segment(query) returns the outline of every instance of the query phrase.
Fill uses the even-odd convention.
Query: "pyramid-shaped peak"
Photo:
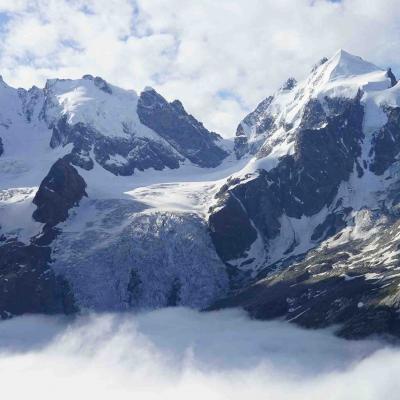
[[[373,72],[382,71],[382,69],[358,56],[351,54],[343,49],[339,49],[324,65],[326,70],[330,72],[330,79],[341,77],[360,75],[369,73]]]

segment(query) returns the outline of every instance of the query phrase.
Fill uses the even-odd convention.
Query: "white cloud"
[[[4,398],[56,399],[142,399],[230,399],[318,400],[322,399],[341,400],[349,399],[384,400],[399,399],[400,351],[375,341],[346,341],[336,338],[327,331],[305,331],[283,322],[271,322],[251,321],[237,310],[209,313],[203,313],[181,308],[160,310],[138,315],[103,315],[80,317],[73,322],[61,317],[27,316],[0,323],[0,373],[1,393]]]
[[[47,77],[79,77],[86,73],[101,76],[115,84],[139,90],[148,85],[153,86],[169,99],[180,98],[188,110],[203,121],[207,127],[221,132],[226,136],[233,135],[238,121],[261,100],[275,90],[289,76],[304,77],[314,62],[323,56],[332,54],[340,47],[364,57],[384,67],[390,65],[400,70],[399,54],[400,8],[397,0],[344,0],[337,2],[322,0],[201,0],[197,1],[177,0],[90,0],[0,0],[0,21],[2,34],[0,48],[0,69],[7,82],[16,86],[43,85]]]

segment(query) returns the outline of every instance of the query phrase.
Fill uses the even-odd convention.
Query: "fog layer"
[[[305,331],[287,323],[253,321],[237,310],[207,313],[202,313],[182,308],[171,308],[141,314],[95,315],[83,316],[72,320],[62,317],[25,316],[0,323],[0,388],[2,398],[57,399],[204,399],[272,399],[276,400],[323,399],[386,399],[398,399],[400,388],[400,351],[377,341],[347,341],[336,338],[328,331]]]

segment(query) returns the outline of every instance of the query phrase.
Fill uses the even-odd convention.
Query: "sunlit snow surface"
[[[170,308],[137,315],[127,314],[84,315],[72,321],[62,317],[27,316],[0,323],[0,383],[2,398],[56,399],[175,399],[272,399],[276,400],[357,399],[399,399],[400,351],[379,341],[346,341],[336,338],[328,331],[305,331],[283,322],[271,322],[251,321],[239,310],[208,313],[202,313],[182,308]]]

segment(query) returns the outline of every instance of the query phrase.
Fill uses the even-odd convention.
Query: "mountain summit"
[[[330,59],[326,61],[324,70],[329,74],[329,80],[333,80],[342,77],[348,77],[366,74],[376,72],[382,71],[382,69],[369,62],[364,60],[360,57],[351,54],[340,48]]]
[[[329,59],[324,58],[313,68],[309,76],[303,81],[290,86],[286,85],[273,95],[268,97],[259,104],[255,111],[251,113],[239,124],[236,135],[235,152],[239,158],[248,153],[256,155],[260,151],[259,159],[274,147],[277,153],[287,151],[276,144],[279,140],[283,146],[288,145],[288,140],[282,141],[296,131],[307,108],[313,103],[326,104],[325,99],[336,98],[351,99],[356,97],[359,92],[365,93],[384,91],[392,86],[393,80],[387,72],[358,57],[352,55],[340,49],[334,56]]]
[[[323,58],[302,82],[291,78],[275,93],[267,97],[239,123],[233,146],[192,117],[178,100],[169,103],[151,87],[139,95],[114,86],[102,79],[88,75],[79,80],[49,80],[44,89],[16,90],[4,84],[0,89],[0,314],[4,318],[26,312],[75,312],[80,309],[121,310],[183,305],[199,308],[244,307],[254,318],[284,318],[308,327],[339,326],[338,334],[348,337],[360,337],[376,333],[400,335],[399,306],[399,219],[400,87],[392,71],[379,68],[340,49],[329,59]]]

